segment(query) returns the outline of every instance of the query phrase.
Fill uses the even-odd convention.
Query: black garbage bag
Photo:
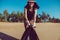
[[[25,32],[24,32],[22,37],[21,40],[40,40],[39,39],[35,31],[31,25],[25,30]],[[29,36],[29,39],[28,38]]]

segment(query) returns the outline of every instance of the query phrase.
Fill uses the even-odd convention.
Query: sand
[[[60,40],[60,23],[36,23],[36,27],[35,30],[40,40]],[[0,22],[0,32],[4,33],[13,37],[18,38],[16,39],[21,39],[22,36],[24,31],[25,31],[24,26],[24,24],[22,23],[12,23],[4,22]]]

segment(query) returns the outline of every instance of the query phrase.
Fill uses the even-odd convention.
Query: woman
[[[22,37],[21,40],[29,40],[27,39],[32,40],[39,40],[39,39],[34,29],[33,28],[37,26],[35,24],[36,20],[36,16],[38,7],[39,8],[36,2],[29,0],[27,5],[25,6],[24,13],[24,20],[25,32],[24,32]],[[28,28],[26,27],[29,26]]]
[[[39,7],[36,2],[32,1],[34,0],[29,0],[27,4],[24,9],[24,25],[26,30],[27,26],[27,25],[31,25],[30,21],[31,22],[32,21],[33,22],[32,27],[36,27],[35,21],[36,23],[36,18],[37,10]]]

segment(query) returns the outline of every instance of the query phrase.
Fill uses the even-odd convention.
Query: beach
[[[34,28],[39,38],[39,40],[60,40],[60,23],[36,23],[36,28]],[[14,23],[4,22],[0,22],[0,32],[4,33],[18,39],[22,39],[21,38],[25,30],[24,25],[24,23]]]

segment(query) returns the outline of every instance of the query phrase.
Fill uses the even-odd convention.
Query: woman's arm
[[[24,12],[24,16],[26,21],[28,25],[30,25],[29,21],[27,17],[27,9],[25,7]]]
[[[33,10],[35,11],[34,16],[34,22],[36,22],[36,19],[37,9]]]
[[[24,17],[27,21],[28,20],[27,15],[27,9],[25,7],[24,12]]]
[[[34,13],[34,17],[33,21],[32,19],[30,23],[32,24],[35,29],[36,25],[35,22],[36,24],[36,19],[37,9],[33,10],[35,11]]]
[[[37,9],[33,10],[35,11],[34,15],[34,19],[33,22],[34,20],[33,25],[34,29],[36,26],[36,19]]]

